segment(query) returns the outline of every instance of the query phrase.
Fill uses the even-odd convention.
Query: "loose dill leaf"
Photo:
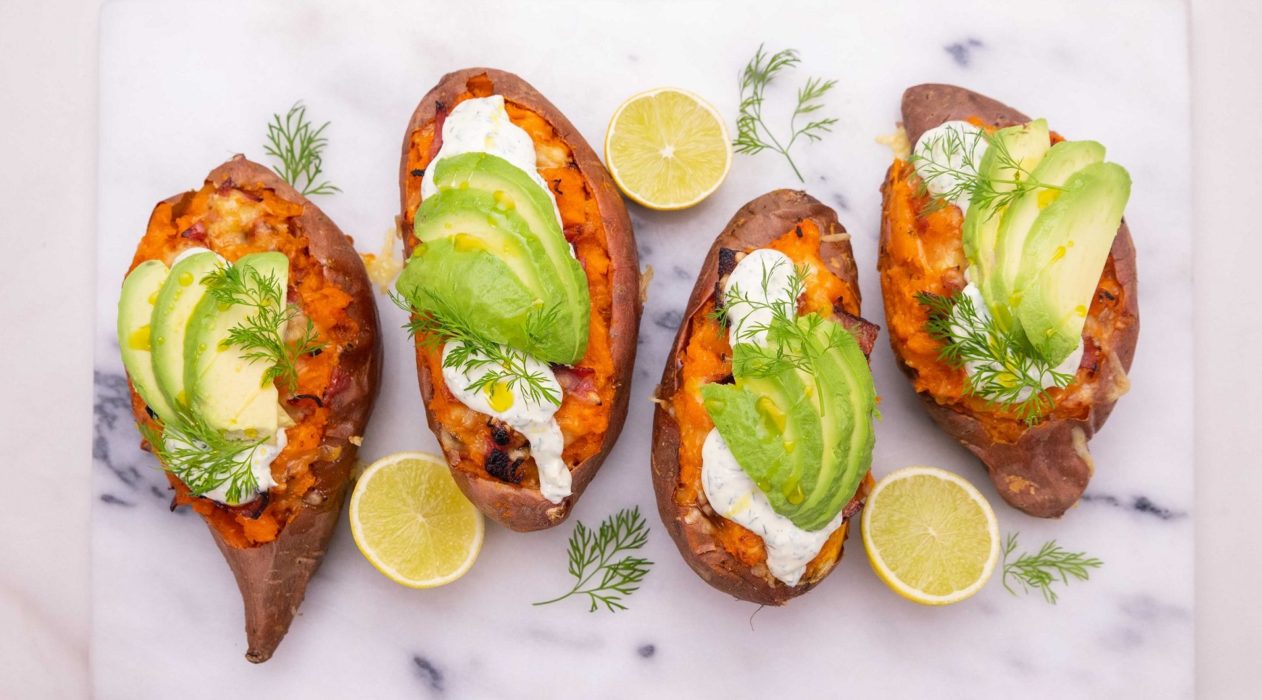
[[[949,129],[932,137],[910,157],[910,161],[921,176],[918,193],[923,196],[928,190],[928,182],[942,179],[952,182],[951,187],[938,195],[925,205],[922,215],[945,207],[948,202],[963,200],[968,201],[971,207],[982,207],[993,217],[1024,194],[1039,189],[1063,190],[1062,187],[1041,182],[1012,155],[1004,141],[983,130],[967,133],[958,129]],[[981,158],[977,149],[984,148],[992,153],[999,165],[1016,173],[1014,178],[993,178],[982,175],[977,169]],[[941,152],[941,161],[935,156]]]
[[[300,102],[296,102],[283,117],[276,113],[267,127],[267,142],[264,146],[265,152],[279,161],[278,174],[305,196],[331,194],[342,190],[327,180],[321,180],[323,151],[327,145],[327,137],[323,134],[330,121],[316,127],[306,119],[306,107]]]
[[[221,304],[250,306],[256,310],[230,329],[224,345],[240,349],[242,357],[251,363],[263,362],[269,365],[263,376],[263,383],[283,379],[291,392],[296,390],[298,378],[296,363],[298,357],[322,349],[325,343],[319,342],[312,322],[308,317],[300,337],[293,343],[286,342],[283,336],[285,327],[301,313],[296,305],[284,303],[284,289],[274,274],[265,275],[254,268],[227,264],[209,274],[203,281],[208,293]]]
[[[539,404],[546,402],[560,406],[562,398],[543,373],[529,369],[526,353],[490,339],[478,328],[460,316],[449,300],[431,290],[418,287],[401,294],[391,292],[390,297],[395,305],[413,315],[404,327],[412,337],[421,337],[428,344],[448,343],[450,349],[443,361],[443,367],[460,369],[467,376],[469,372],[486,368],[485,372],[468,384],[469,391],[478,391],[499,383]],[[530,338],[544,338],[560,319],[561,308],[559,304],[548,307],[541,307],[527,316],[526,331]]]
[[[920,291],[916,296],[918,302],[927,308],[929,315],[926,330],[943,344],[939,352],[940,359],[953,367],[966,368],[968,377],[967,392],[1012,411],[1028,425],[1033,425],[1054,408],[1054,400],[1043,385],[1048,378],[1053,386],[1063,388],[1073,380],[1073,374],[1059,371],[1039,356],[1022,334],[1005,329],[994,319],[980,314],[971,297],[959,292],[949,297]]]
[[[823,107],[823,98],[836,85],[836,81],[810,77],[797,92],[797,103],[789,123],[789,134],[784,140],[778,139],[764,121],[762,112],[766,89],[780,72],[800,64],[798,52],[793,49],[787,49],[768,55],[764,52],[764,45],[760,45],[754,56],[741,72],[739,81],[740,91],[740,102],[736,137],[733,142],[736,152],[751,155],[768,149],[784,155],[800,182],[806,182],[789,152],[800,137],[810,142],[819,141],[824,133],[830,132],[837,121],[835,117],[815,118],[816,113]],[[804,117],[808,122],[799,127],[797,122]]]
[[[232,439],[210,426],[202,419],[190,411],[181,410],[166,423],[160,433],[147,424],[139,425],[142,435],[149,443],[162,464],[185,484],[193,495],[201,496],[227,483],[226,501],[235,504],[256,493],[259,485],[253,472],[251,463],[254,453],[268,438],[249,440]]]
[[[616,555],[640,549],[646,544],[649,530],[637,507],[623,510],[605,519],[595,532],[578,521],[568,543],[568,571],[575,580],[573,587],[562,596],[532,604],[538,606],[554,603],[576,595],[587,596],[590,604],[589,612],[596,612],[602,605],[610,612],[627,609],[622,600],[637,590],[654,562],[628,554],[615,560]]]
[[[1089,569],[1102,567],[1103,562],[1082,552],[1070,552],[1059,546],[1055,540],[1047,542],[1035,554],[1025,553],[1010,562],[1010,558],[1018,546],[1018,533],[1009,533],[1005,540],[1003,555],[1003,585],[1010,594],[1018,595],[1013,585],[1019,585],[1022,592],[1028,592],[1032,589],[1040,592],[1047,603],[1056,604],[1059,596],[1053,588],[1057,583],[1069,585],[1071,578],[1083,581],[1089,580]]]

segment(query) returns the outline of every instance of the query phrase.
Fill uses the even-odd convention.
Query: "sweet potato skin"
[[[636,351],[641,308],[638,254],[628,213],[619,192],[595,152],[564,114],[527,82],[510,72],[476,66],[447,74],[421,99],[404,133],[399,171],[401,220],[407,220],[409,196],[416,186],[407,161],[413,133],[435,120],[442,109],[456,103],[456,98],[466,91],[470,79],[483,77],[491,82],[493,92],[544,117],[570,149],[576,166],[596,200],[605,229],[606,241],[612,269],[612,306],[609,332],[615,373],[613,398],[609,420],[599,451],[571,469],[572,494],[557,505],[545,499],[537,488],[524,487],[453,467],[451,471],[462,492],[487,516],[516,531],[531,531],[552,527],[564,521],[614,445],[625,420]],[[417,374],[428,422],[451,464],[459,463],[462,457],[441,439],[441,425],[427,407],[435,389],[429,372],[418,355]],[[405,238],[405,257],[413,253]]]
[[[803,220],[812,220],[823,231],[844,231],[833,210],[801,191],[777,190],[758,197],[742,207],[716,239],[703,262],[657,390],[653,429],[652,480],[661,519],[687,564],[708,584],[737,598],[765,605],[781,605],[815,587],[840,560],[841,554],[817,577],[789,587],[763,571],[754,571],[716,542],[710,518],[700,507],[679,505],[675,495],[680,476],[680,429],[671,408],[673,395],[682,389],[683,358],[689,335],[690,320],[714,297],[719,279],[719,256],[722,249],[746,250],[764,247]],[[849,239],[821,241],[820,256],[831,272],[849,284],[858,303],[857,271]],[[845,511],[853,518],[873,484],[870,473],[861,484],[858,492]]]
[[[943,429],[982,461],[1001,496],[1012,506],[1035,517],[1060,517],[1081,498],[1094,469],[1085,443],[1101,428],[1119,397],[1116,391],[1099,390],[1083,417],[1052,417],[1023,431],[1012,441],[995,438],[997,430],[987,430],[996,419],[993,415],[977,413],[955,405],[945,405],[927,392],[918,392],[928,414]],[[973,119],[997,128],[1030,121],[1028,116],[996,100],[957,86],[925,83],[906,89],[901,102],[903,126],[912,145],[927,130],[946,121]],[[1139,326],[1135,247],[1128,227],[1124,219],[1109,251],[1113,274],[1122,289],[1122,302],[1114,330],[1101,350],[1100,370],[1092,382],[1097,387],[1125,386],[1137,343]],[[882,271],[890,264],[889,245],[891,229],[888,191],[884,201],[879,266]],[[881,278],[888,314],[891,295],[913,295],[920,290],[894,288],[883,273]],[[899,367],[914,381],[917,372],[906,364],[893,332],[889,336]]]
[[[273,541],[250,548],[239,548],[229,544],[213,526],[209,529],[234,575],[243,599],[248,647],[245,658],[257,664],[269,659],[287,632],[303,598],[308,582],[320,563],[337,524],[356,457],[357,445],[349,439],[361,437],[371,413],[380,381],[381,365],[378,316],[367,274],[350,241],[324,213],[271,170],[238,155],[211,171],[205,181],[218,186],[230,181],[239,185],[256,184],[271,189],[285,200],[303,205],[303,212],[295,222],[309,242],[309,250],[331,280],[352,298],[346,312],[359,326],[359,334],[353,344],[344,344],[339,365],[348,377],[348,385],[329,400],[330,416],[322,445],[339,455],[335,460],[318,460],[310,466],[317,480],[304,497],[303,506]],[[173,205],[186,195],[178,195],[165,201]]]

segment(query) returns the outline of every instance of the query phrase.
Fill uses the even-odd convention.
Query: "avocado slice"
[[[991,181],[998,192],[1009,192],[1015,188],[1013,182],[1024,175],[1012,166],[1013,160],[1027,173],[1035,169],[1050,146],[1050,136],[1046,120],[1040,119],[1028,123],[1000,129],[991,135],[990,143],[978,167],[978,175]],[[963,244],[966,257],[974,267],[972,281],[980,287],[985,286],[984,280],[990,277],[994,266],[996,243],[1005,208],[983,203],[975,194],[966,215],[963,227]],[[991,307],[992,313],[1003,322],[1008,323],[1007,309]],[[1000,158],[1005,152],[1010,158]]]
[[[169,273],[167,266],[160,260],[148,260],[137,266],[124,280],[118,306],[117,333],[123,362],[134,388],[150,409],[162,420],[170,419],[175,412],[159,387],[152,361],[152,318],[159,292]]]
[[[586,354],[590,308],[585,297],[578,301],[571,299],[560,279],[574,270],[556,267],[525,219],[502,194],[470,188],[445,189],[426,199],[418,210],[414,232],[423,244],[415,250],[397,287],[416,308],[425,310],[427,298],[441,297],[455,310],[479,308],[478,316],[459,315],[468,323],[475,324],[493,340],[501,341],[549,363],[573,364]],[[526,312],[534,310],[558,314],[545,333],[532,335],[525,328]],[[512,305],[497,309],[493,301],[515,299]],[[570,258],[579,275],[583,274],[577,260]],[[462,298],[472,290],[482,298]],[[432,258],[441,255],[441,264]]]
[[[875,386],[867,360],[853,334],[841,325],[830,320],[825,320],[814,327],[811,340],[814,347],[815,371],[822,389],[820,404],[824,412],[822,437],[824,461],[820,465],[818,483],[801,507],[804,513],[821,527],[829,523],[854,495],[862,479],[870,469],[875,438],[873,420],[876,398]],[[799,324],[810,324],[810,319],[799,319]]]
[[[278,392],[274,381],[265,381],[264,376],[269,366],[265,361],[246,359],[238,347],[226,345],[231,329],[259,311],[255,307],[237,304],[224,304],[208,294],[202,297],[190,318],[185,338],[185,383],[189,409],[212,427],[222,431],[241,432],[251,437],[275,434],[278,426]],[[244,255],[233,266],[257,271],[266,279],[274,279],[281,289],[283,305],[288,282],[289,259],[279,251]]]
[[[1086,317],[1129,197],[1131,181],[1126,170],[1115,163],[1094,163],[1081,169],[1067,180],[1060,195],[1039,214],[1030,229],[1017,282],[1021,297],[1015,312],[1020,323],[1035,350],[1051,365],[1058,365],[1078,347]]]
[[[1016,283],[1024,255],[1025,245],[1031,226],[1040,213],[1059,196],[1060,190],[1039,188],[1020,196],[1003,215],[998,234],[993,273],[987,277],[980,288],[989,308],[1014,308],[1019,304],[1020,296]],[[1105,156],[1105,146],[1095,141],[1064,141],[1052,146],[1031,174],[1032,178],[1043,184],[1060,187],[1075,173],[1090,164],[1102,162]]]
[[[790,367],[772,374],[735,377],[735,384],[708,384],[702,387],[703,402],[720,433],[728,443],[738,463],[765,494],[774,510],[797,522],[800,507],[815,482],[821,457],[820,417],[807,389],[808,376]],[[742,343],[734,347],[734,367],[744,367],[746,362],[756,362],[762,349],[752,344]],[[813,525],[808,520],[798,526]]]
[[[875,408],[875,388],[863,353],[851,333],[835,321],[813,314],[797,319],[811,348],[794,347],[794,353],[810,358],[810,371],[790,368],[767,374],[758,371],[761,357],[774,357],[777,350],[740,342],[734,349],[735,385],[708,384],[701,388],[706,410],[741,465],[767,497],[773,509],[805,530],[819,530],[832,521],[854,494],[870,466],[874,441],[872,418]]]
[[[206,292],[206,288],[202,283],[204,278],[223,264],[223,259],[213,252],[207,251],[190,255],[177,262],[171,269],[159,292],[154,308],[151,325],[152,364],[160,389],[170,406],[177,411],[188,406],[185,382],[185,359],[184,352],[186,332],[189,320]]]
[[[586,323],[590,306],[587,281],[582,268],[576,259],[561,227],[559,213],[549,192],[525,171],[499,156],[482,152],[470,152],[442,159],[435,167],[434,184],[440,189],[470,189],[492,192],[498,206],[516,212],[539,241],[557,273],[561,286],[565,293],[565,308],[577,312],[571,321]]]

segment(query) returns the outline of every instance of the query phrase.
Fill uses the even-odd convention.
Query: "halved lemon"
[[[456,580],[469,570],[479,553],[484,535],[483,516],[461,493],[443,459],[425,453],[404,451],[381,458],[367,468],[357,482],[350,500],[349,513],[352,535],[361,552],[376,569],[396,583],[415,588],[436,587]]]
[[[607,129],[604,152],[607,166],[617,185],[627,197],[646,207],[657,210],[677,210],[693,206],[714,192],[726,177],[731,165],[732,151],[724,121],[716,109],[694,94],[673,88],[661,88],[637,94],[625,101],[614,114]]]
[[[999,557],[999,536],[996,517],[990,505],[978,490],[958,475],[935,467],[915,466],[900,469],[881,479],[867,500],[862,514],[862,535],[867,554],[875,572],[891,589],[908,600],[927,605],[944,605],[964,600],[980,590],[992,575]]]

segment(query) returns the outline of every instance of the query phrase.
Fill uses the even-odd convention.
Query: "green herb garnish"
[[[1018,533],[1010,533],[1004,542],[1003,563],[1003,586],[1014,596],[1017,592],[1010,584],[1010,579],[1020,586],[1023,593],[1033,589],[1041,592],[1046,602],[1053,604],[1057,602],[1058,596],[1052,586],[1058,583],[1068,585],[1071,578],[1083,581],[1089,580],[1089,569],[1101,567],[1103,563],[1100,559],[1088,556],[1082,552],[1068,552],[1058,545],[1055,540],[1045,543],[1036,554],[1025,553],[1009,563],[1009,558],[1015,551],[1018,545]]]
[[[283,117],[276,113],[267,128],[267,142],[264,146],[265,152],[281,162],[277,173],[305,196],[330,194],[341,191],[328,180],[319,181],[322,171],[322,155],[327,142],[324,132],[330,122],[326,122],[317,128],[306,119],[306,107],[297,101]]]
[[[761,44],[755,55],[740,73],[740,113],[737,120],[737,136],[733,143],[736,152],[751,155],[766,150],[772,150],[784,156],[801,182],[805,181],[789,152],[800,136],[813,142],[821,139],[823,133],[830,132],[837,119],[832,117],[817,119],[811,118],[823,107],[822,99],[835,85],[837,81],[811,78],[797,91],[797,104],[790,121],[790,134],[783,142],[777,138],[764,121],[762,113],[765,89],[781,71],[799,65],[800,59],[795,49],[785,49],[769,56],[764,53],[764,48]],[[797,126],[799,118],[811,119],[804,126]]]
[[[259,485],[252,469],[252,460],[255,450],[269,439],[243,440],[233,439],[208,425],[204,420],[187,410],[179,410],[178,414],[164,423],[161,433],[145,423],[138,424],[140,431],[164,466],[181,480],[194,496],[201,496],[227,483],[226,500],[231,504],[239,503],[246,497],[257,493]]]
[[[637,590],[653,563],[643,558],[627,555],[615,560],[617,554],[642,548],[647,543],[648,529],[637,507],[630,509],[624,509],[604,520],[596,531],[587,528],[581,521],[577,523],[568,545],[569,573],[577,580],[569,592],[550,600],[535,602],[535,606],[551,604],[575,595],[586,595],[590,603],[589,612],[596,612],[602,604],[610,612],[627,609],[622,600]]]
[[[435,345],[442,343],[454,344],[442,362],[445,368],[458,368],[465,374],[483,368],[490,368],[467,386],[470,391],[478,391],[502,382],[511,391],[519,392],[537,404],[548,403],[560,405],[562,401],[560,394],[551,384],[543,373],[529,369],[526,353],[489,339],[482,331],[459,315],[449,300],[431,290],[417,288],[404,295],[391,293],[390,298],[400,308],[412,314],[412,318],[404,327],[412,337],[421,337],[426,344]],[[529,338],[541,338],[559,321],[560,305],[538,309],[527,315],[525,329]]]
[[[984,130],[968,133],[958,129],[948,129],[925,142],[925,147],[912,155],[909,160],[921,175],[918,194],[923,195],[928,192],[927,182],[944,177],[954,182],[951,188],[941,193],[924,207],[922,215],[945,207],[949,202],[963,200],[970,202],[971,207],[982,207],[990,212],[989,216],[994,216],[1026,193],[1039,189],[1064,190],[1060,187],[1044,183],[1036,179],[1011,153],[1003,140],[995,138]],[[983,144],[993,154],[999,165],[1016,173],[1013,179],[986,178],[977,171],[980,159],[976,153]],[[932,154],[941,149],[943,162],[921,155],[921,151]],[[960,161],[959,168],[952,161]]]
[[[263,376],[264,384],[282,378],[292,392],[296,390],[298,379],[296,361],[300,356],[318,351],[324,347],[324,343],[318,342],[312,321],[308,317],[301,336],[294,343],[287,343],[282,335],[288,323],[300,314],[297,305],[285,303],[285,291],[276,277],[270,274],[265,276],[254,268],[226,264],[208,275],[203,281],[209,293],[221,304],[242,305],[256,309],[245,320],[230,329],[223,345],[239,348],[243,357],[251,363],[262,361],[270,365]]]
[[[1044,379],[1050,379],[1053,386],[1063,388],[1073,380],[1074,374],[1058,371],[1038,355],[1026,337],[1021,333],[1005,329],[993,318],[983,318],[970,297],[961,292],[949,297],[920,291],[915,298],[930,311],[926,328],[931,335],[943,343],[938,357],[953,367],[967,368],[968,384],[966,390],[970,393],[1014,412],[1028,425],[1032,425],[1054,408],[1054,401],[1044,386]]]

